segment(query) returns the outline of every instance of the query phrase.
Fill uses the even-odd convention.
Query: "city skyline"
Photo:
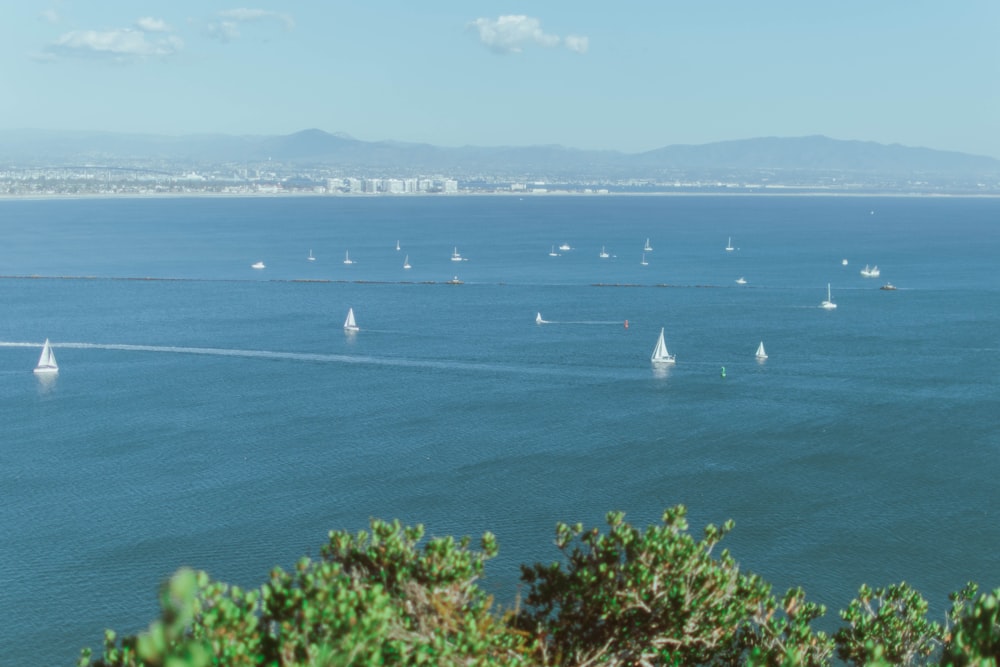
[[[497,2],[382,3],[376,7],[341,3],[220,4],[208,8],[188,1],[132,3],[116,0],[95,6],[29,0],[8,9],[3,42],[7,94],[0,103],[0,128],[132,132],[177,135],[212,133],[256,135],[289,134],[310,126],[368,141],[394,140],[448,146],[522,146],[556,144],[573,148],[639,152],[677,144],[699,144],[763,136],[825,136],[1000,157],[1000,94],[995,85],[1000,53],[995,35],[1000,23],[1000,4],[976,0],[951,5],[893,0],[872,5],[853,0],[830,7],[784,0],[764,4],[628,3],[592,8],[559,0],[539,7]]]

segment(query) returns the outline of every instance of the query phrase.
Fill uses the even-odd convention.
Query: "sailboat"
[[[643,250],[646,252],[651,252],[653,249],[650,244],[650,241],[648,237],[647,237]]]
[[[832,301],[830,289],[830,285],[828,282],[828,295],[826,300],[821,303],[821,307],[825,309],[836,309],[837,305]]]
[[[764,360],[768,358],[762,341],[761,341],[758,347],[755,355],[757,360]]]
[[[605,259],[609,257],[609,255],[606,251],[605,247],[603,245],[600,253],[599,258]]]
[[[536,315],[535,322],[537,324],[541,324],[545,323],[545,321],[542,317],[539,311]]]
[[[403,268],[407,270],[411,268],[411,266],[409,262],[408,261],[408,255],[406,255],[404,259],[404,261]]]
[[[345,259],[342,263],[349,265],[354,263],[354,260],[351,260],[349,256],[349,251],[345,251]]]
[[[734,251],[734,247],[732,245],[731,241],[731,237],[729,237],[726,248],[724,249],[728,252]]]
[[[671,364],[675,363],[675,356],[668,353],[668,352],[664,339],[664,329],[662,328],[657,342],[651,357],[651,362],[656,363],[660,363]]]
[[[642,256],[640,264],[643,266],[647,266],[649,264],[648,263],[645,258],[645,253],[643,253]]]
[[[555,251],[555,246],[553,245],[552,244],[550,252],[547,254],[552,257],[557,257],[561,255]]]
[[[396,251],[398,251],[402,248],[400,248],[400,243],[398,239],[396,242]]]
[[[251,265],[251,268],[259,270],[265,269],[265,265],[263,261],[259,261]]]
[[[307,258],[308,261],[315,261],[315,257],[314,257],[312,249],[310,249],[309,252],[309,254]]]
[[[39,374],[53,374],[58,373],[58,367],[48,338],[44,343],[43,348],[38,363],[34,369],[34,373]]]
[[[358,331],[361,329],[356,325],[355,317],[353,312],[353,308],[349,308],[346,319],[344,325],[345,331],[352,332]]]

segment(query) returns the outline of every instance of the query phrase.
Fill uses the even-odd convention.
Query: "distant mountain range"
[[[303,169],[319,167],[407,175],[431,174],[512,176],[556,178],[646,178],[727,170],[762,173],[769,172],[850,173],[873,175],[1000,178],[1000,160],[985,156],[873,142],[838,140],[822,136],[788,138],[768,137],[693,145],[673,145],[641,153],[582,150],[553,145],[516,147],[448,147],[390,141],[369,142],[313,129],[287,135],[273,136],[194,135],[174,136],[116,133],[28,130],[0,131],[0,167],[96,164],[115,166],[189,165],[193,168],[224,165],[246,165],[258,167],[263,163]]]

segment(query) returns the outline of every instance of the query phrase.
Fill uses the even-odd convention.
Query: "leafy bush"
[[[734,525],[707,526],[700,541],[689,534],[684,506],[666,509],[660,523],[641,530],[627,523],[620,511],[607,514],[605,531],[557,523],[556,542],[562,561],[521,567],[522,580],[530,587],[522,608],[509,612],[493,611],[491,598],[476,585],[485,565],[498,551],[494,535],[485,533],[478,551],[470,548],[471,539],[433,538],[423,542],[424,528],[372,519],[369,532],[331,532],[318,560],[302,558],[290,573],[276,567],[260,590],[247,591],[211,580],[205,573],[182,569],[161,589],[161,617],[144,632],[119,639],[112,630],[106,631],[102,656],[83,650],[78,667],[189,667],[266,665],[270,667],[368,665],[582,666],[587,665],[747,665],[755,667],[818,667],[829,665],[834,652],[845,663],[864,666],[923,664],[997,666],[1000,655],[1000,589],[979,597],[974,583],[954,595],[946,626],[926,620],[928,603],[905,582],[875,589],[862,585],[858,597],[839,615],[845,624],[830,638],[810,625],[825,614],[825,607],[807,601],[803,590],[792,588],[778,601],[762,578],[742,570],[727,550],[712,554]]]

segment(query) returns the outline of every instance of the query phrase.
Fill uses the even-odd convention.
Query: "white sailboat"
[[[642,256],[640,263],[642,266],[646,266],[649,264],[648,263],[645,258],[645,253],[643,253]]]
[[[742,285],[747,284],[747,280],[742,276],[734,281],[738,284]]]
[[[828,282],[828,295],[826,300],[821,303],[821,307],[825,309],[836,309],[837,306],[832,300],[830,288],[830,284]]]
[[[564,251],[568,251],[572,249],[570,245],[568,243],[564,243],[559,246],[559,250]]]
[[[258,270],[261,270],[265,268],[265,265],[263,261],[259,261],[251,265],[251,268]]]
[[[545,323],[545,321],[542,317],[539,311],[536,315],[535,322],[537,324],[541,324]]]
[[[309,252],[307,259],[309,261],[315,261],[315,257],[314,257],[312,249],[310,249]]]
[[[44,343],[43,348],[38,363],[34,369],[34,373],[39,374],[51,374],[58,373],[58,366],[56,362],[55,357],[48,338]]]
[[[400,249],[401,249],[399,240],[397,240],[396,243],[396,251],[400,251]]]
[[[451,261],[455,262],[459,262],[464,260],[458,251],[456,246],[453,251],[453,253],[451,257]]]
[[[755,356],[757,360],[764,360],[768,358],[762,340],[757,349]]]
[[[358,331],[361,329],[356,325],[355,317],[353,312],[353,308],[349,308],[345,321],[344,326],[345,331],[352,332]]]
[[[732,252],[734,249],[731,242],[731,237],[729,237],[726,248],[724,249],[728,252]]]
[[[552,245],[549,253],[548,253],[550,257],[557,257],[561,255],[555,251],[555,247],[556,246]]]
[[[411,268],[411,266],[409,262],[408,261],[408,255],[406,255],[404,259],[403,269],[407,270]]]
[[[345,251],[345,259],[343,262],[344,264],[349,265],[355,263],[353,259],[352,261],[349,256],[349,251]]]
[[[601,252],[599,254],[599,258],[605,259],[609,257],[609,255],[606,251],[605,246],[602,246]]]
[[[643,250],[646,252],[652,252],[653,248],[651,247],[649,238],[647,237]]]
[[[664,330],[662,327],[660,334],[653,352],[651,356],[651,362],[656,363],[672,364],[675,363],[675,356],[670,354],[669,353],[665,344],[664,335]]]

